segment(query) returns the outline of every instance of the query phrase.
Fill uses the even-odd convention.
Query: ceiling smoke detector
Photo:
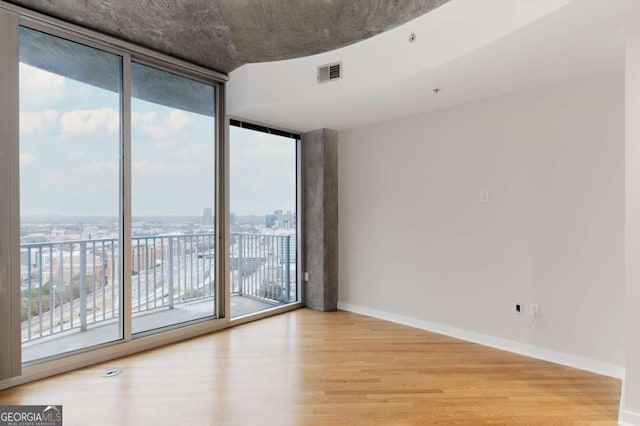
[[[411,43],[415,42],[416,38],[417,38],[415,33],[411,33],[409,36],[409,42]]]

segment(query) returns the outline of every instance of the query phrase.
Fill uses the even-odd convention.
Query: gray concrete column
[[[305,291],[305,304],[310,308],[323,311],[332,311],[337,310],[338,290],[338,135],[336,131],[328,129],[318,129],[302,135],[302,165],[304,200],[304,249],[305,271],[309,275]]]

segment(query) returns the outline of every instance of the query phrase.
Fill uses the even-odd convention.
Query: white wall
[[[638,307],[640,300],[640,124],[639,118],[640,110],[640,28],[627,32],[626,61],[625,69],[626,85],[625,89],[626,115],[625,125],[626,129],[626,162],[625,166],[626,178],[625,184],[626,198],[626,299],[626,370],[624,396],[621,406],[620,420],[627,424],[640,425],[640,311]]]
[[[507,347],[611,375],[620,376],[624,362],[624,72],[615,71],[445,109],[344,131],[339,133],[339,157],[340,307],[374,313],[441,330],[443,326],[476,340]],[[541,317],[531,326],[511,312],[515,301],[540,303]],[[490,203],[480,203],[479,192],[490,190]]]

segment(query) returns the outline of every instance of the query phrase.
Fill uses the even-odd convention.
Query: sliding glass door
[[[19,194],[19,250],[16,231],[18,207],[8,210],[13,219],[0,221],[15,258],[5,263],[16,277],[0,287],[15,291],[15,304],[2,304],[20,310],[21,317],[4,315],[14,322],[12,341],[0,342],[28,365],[45,360],[69,367],[77,352],[111,345],[102,354],[138,348],[185,335],[173,329],[199,323],[188,332],[199,333],[229,325],[231,317],[246,316],[299,301],[298,135],[233,121],[229,134],[229,146],[224,137],[224,76],[142,49],[133,49],[103,36],[19,17],[11,14],[14,29],[2,31],[6,38],[13,38],[13,48],[0,51],[0,59],[11,65],[2,69],[3,79],[19,79],[19,96],[11,90],[1,112],[10,116],[19,113],[19,132],[13,118],[2,137],[0,149],[12,148],[11,158],[19,159],[17,170],[8,168],[3,194],[8,191],[15,206]],[[166,331],[162,339],[145,338]],[[16,162],[2,161],[3,168]]]
[[[215,223],[216,165],[216,139],[215,92],[214,86],[153,67],[134,62],[132,68],[132,289],[133,334],[196,320],[216,316],[216,227]]]
[[[123,338],[121,261],[122,249],[121,193],[122,95],[122,57],[27,28],[20,28],[20,35],[20,251],[20,273],[23,361],[27,362]]]
[[[216,167],[217,132],[216,85],[120,55],[22,26],[19,43],[20,119],[19,143],[20,157],[20,270],[22,353],[23,362],[31,362],[119,340],[126,340],[217,316],[217,292]]]

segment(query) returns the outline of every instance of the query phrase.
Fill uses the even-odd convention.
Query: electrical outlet
[[[304,275],[304,281],[307,282],[309,281],[309,272],[305,272]]]
[[[489,203],[490,199],[490,194],[488,190],[482,190],[481,189],[479,198],[481,203]]]
[[[540,309],[538,304],[530,304],[529,307],[529,314],[534,317],[538,317],[540,314]]]
[[[517,301],[514,305],[514,313],[517,315],[522,315],[523,311],[523,307],[522,303],[518,302]]]

